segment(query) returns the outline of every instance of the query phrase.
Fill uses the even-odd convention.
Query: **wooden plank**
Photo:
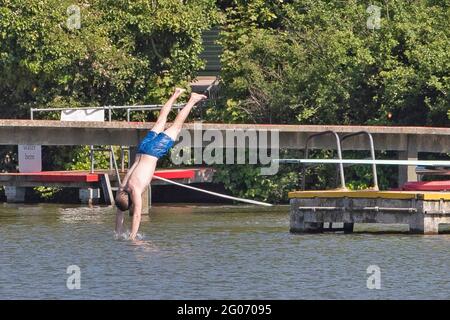
[[[346,197],[351,198],[376,198],[399,199],[415,199],[418,193],[414,192],[392,191],[377,191],[359,190],[355,191],[347,190],[319,190],[315,191],[299,191],[289,192],[288,197],[291,198],[342,198]]]
[[[193,169],[180,169],[176,170],[161,170],[155,171],[154,175],[157,176],[168,179],[193,179],[195,176],[195,170]]]
[[[99,174],[95,174],[84,172],[60,171],[42,171],[44,172],[22,173],[0,173],[0,181],[7,181],[16,180],[34,182],[99,182]]]
[[[94,188],[98,187],[98,183],[76,182],[48,182],[26,181],[0,181],[0,186],[5,186],[28,187],[36,187],[40,186],[44,187],[67,188]]]
[[[409,191],[381,191],[359,190],[352,191],[350,190],[318,190],[314,191],[299,191],[289,192],[288,196],[290,199],[295,198],[366,198],[373,199],[377,198],[390,199],[396,199],[400,200],[405,199],[438,200],[442,199],[445,200],[450,200],[450,192],[431,192]]]
[[[100,177],[100,183],[104,197],[106,205],[114,205],[114,198],[108,174],[101,174]]]

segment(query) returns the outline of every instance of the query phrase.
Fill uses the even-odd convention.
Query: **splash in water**
[[[130,237],[131,232],[128,230],[124,232],[120,234],[114,232],[114,240],[124,241],[131,240]],[[135,238],[135,240],[142,240],[144,239],[144,235],[139,233],[138,233]]]

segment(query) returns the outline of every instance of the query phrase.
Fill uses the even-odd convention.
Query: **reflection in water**
[[[103,214],[102,207],[76,207],[74,208],[62,208],[58,210],[59,215],[58,217],[61,222],[68,223],[78,223],[82,222],[91,223],[103,223],[101,215]]]
[[[251,207],[201,206],[153,207],[150,216],[144,215],[138,240],[129,241],[129,232],[119,236],[113,233],[115,209],[102,207],[87,208],[52,205],[35,205],[31,206],[0,204],[0,298],[51,298],[74,299],[82,298],[99,299],[115,298],[138,299],[277,299],[322,298],[326,299],[345,298],[424,298],[450,298],[450,276],[448,272],[450,264],[449,235],[431,236],[353,234],[325,234],[305,235],[289,234],[288,207],[275,207],[270,210]],[[81,271],[82,290],[67,290],[67,267],[71,265],[78,265]],[[371,264],[381,268],[382,290],[367,290],[367,270]],[[128,227],[131,219],[127,216]]]

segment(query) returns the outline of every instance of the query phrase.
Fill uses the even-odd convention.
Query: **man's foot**
[[[177,97],[178,97],[183,94],[186,90],[187,89],[179,88],[177,86],[177,89],[176,87],[173,95]]]
[[[189,102],[193,103],[194,104],[195,104],[202,100],[207,99],[207,96],[200,94],[196,93],[192,93],[190,97]]]

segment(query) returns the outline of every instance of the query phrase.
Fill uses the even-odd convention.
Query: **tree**
[[[222,35],[224,50],[222,61],[226,106],[220,115],[231,121],[320,124],[367,124],[450,125],[446,115],[450,101],[450,54],[448,48],[450,41],[450,18],[449,1],[436,1],[422,0],[416,1],[398,0],[386,2],[376,1],[304,1],[235,1],[233,6],[227,10],[228,22]],[[380,26],[367,27],[376,12],[368,10],[371,5],[377,5],[380,13]]]
[[[144,0],[85,0],[73,5],[73,1],[47,0],[34,1],[20,0],[0,0],[0,90],[5,98],[0,101],[0,117],[27,117],[30,107],[70,107],[159,102],[167,94],[167,90],[177,84],[186,84],[203,65],[198,56],[201,51],[201,32],[217,22],[220,17],[213,1],[199,0],[181,2],[177,0],[150,1]]]
[[[202,47],[201,33],[220,21],[221,16],[213,0],[80,0],[75,2],[70,0],[0,0],[0,118],[29,118],[29,108],[70,107],[158,103],[165,99],[175,85],[185,86],[203,66],[203,62],[199,57]],[[84,148],[73,149],[47,147],[45,157],[53,160],[43,164],[47,170],[82,168],[88,160]],[[0,170],[14,170],[16,157],[13,147],[1,147],[0,152]],[[59,118],[59,114],[53,113],[50,117]]]

